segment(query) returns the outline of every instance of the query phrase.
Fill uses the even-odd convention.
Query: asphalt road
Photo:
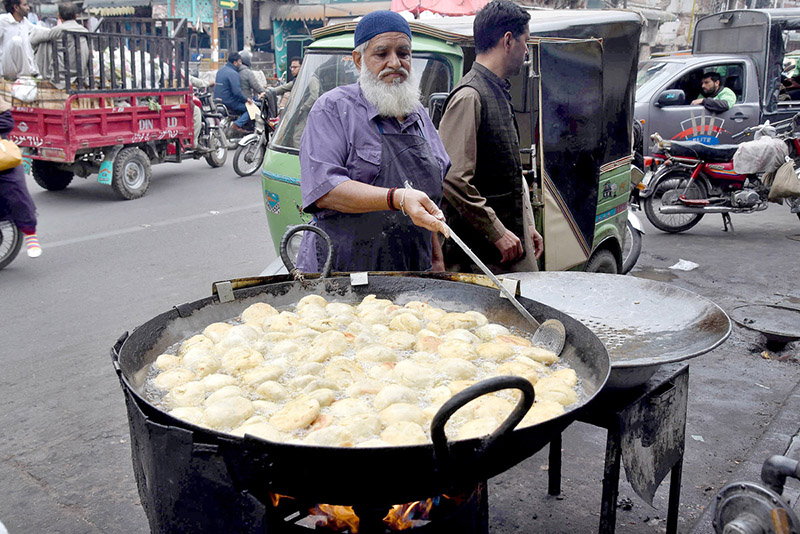
[[[131,468],[129,432],[122,393],[109,356],[109,348],[122,333],[175,305],[209,296],[212,281],[258,274],[274,258],[257,178],[237,178],[230,165],[214,170],[202,162],[155,166],[153,182],[146,196],[136,201],[118,201],[108,187],[79,178],[64,192],[50,193],[29,182],[40,216],[39,232],[45,254],[33,261],[23,254],[0,274],[0,520],[11,534],[70,533],[136,533],[148,531]],[[680,532],[699,532],[708,521],[703,516],[716,491],[739,474],[739,466],[747,461],[778,419],[800,380],[796,344],[766,360],[757,334],[737,328],[728,343],[692,362]],[[737,234],[722,234],[720,216],[710,217],[685,235],[666,235],[649,226],[636,275],[665,281],[696,292],[728,309],[749,302],[780,303],[800,308],[800,291],[796,284],[800,243],[786,236],[800,234],[800,221],[784,207],[774,206],[764,213],[734,217]],[[490,482],[490,533],[555,532],[596,532],[606,432],[576,423],[564,435],[563,495],[559,499],[546,497],[547,456],[541,452]],[[618,533],[663,532],[668,483],[661,484],[652,509],[640,500],[622,480],[620,495],[631,499],[631,509],[618,512]],[[682,258],[700,264],[694,271],[677,272],[668,268]],[[790,418],[787,441],[797,432],[796,418]]]

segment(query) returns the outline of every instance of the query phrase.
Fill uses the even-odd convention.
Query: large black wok
[[[578,374],[585,394],[577,406],[561,416],[541,424],[503,433],[494,439],[447,442],[440,438],[436,447],[429,445],[369,449],[302,446],[270,442],[250,437],[238,438],[198,427],[174,418],[154,406],[143,395],[143,385],[150,365],[166,348],[216,322],[231,319],[255,302],[267,302],[276,307],[289,306],[308,294],[324,295],[327,300],[356,303],[370,293],[399,303],[423,299],[450,311],[478,310],[493,321],[525,330],[529,325],[496,289],[464,282],[464,276],[444,274],[370,273],[368,284],[353,286],[349,275],[296,281],[287,276],[233,281],[232,295],[217,295],[179,306],[148,321],[120,339],[111,352],[126,398],[131,430],[134,469],[142,499],[153,529],[214,531],[213,524],[230,532],[249,531],[247,525],[258,525],[269,502],[269,492],[299,497],[311,502],[368,506],[410,502],[444,493],[492,477],[534,454],[575,419],[577,410],[597,394],[609,377],[610,361],[605,347],[587,327],[561,312],[523,297],[519,299],[539,322],[555,317],[564,323],[567,335],[562,357]],[[499,378],[485,388],[518,387],[525,380]],[[442,424],[447,415],[440,412],[434,420]]]

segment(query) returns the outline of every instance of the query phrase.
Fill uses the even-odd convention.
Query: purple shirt
[[[379,118],[376,108],[365,99],[358,83],[336,87],[320,97],[309,112],[307,123],[301,139],[300,152],[302,202],[304,211],[313,212],[317,218],[323,218],[335,212],[328,210],[317,210],[314,203],[342,182],[351,179],[370,184],[379,172],[381,160],[381,135],[378,125],[379,121],[385,133],[420,133],[429,141],[433,155],[440,162],[442,182],[450,167],[450,160],[435,128],[422,104],[401,124],[396,119]],[[305,232],[298,256],[298,269],[307,272],[317,272],[321,266],[317,267],[316,254],[316,234]]]

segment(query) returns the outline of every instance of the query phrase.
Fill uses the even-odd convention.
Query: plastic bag
[[[795,169],[793,160],[789,160],[780,167],[776,173],[768,194],[768,200],[775,202],[782,198],[800,197],[800,180]]]
[[[743,143],[742,142],[733,157],[734,172],[741,174],[750,174],[766,172],[772,172],[778,169],[788,155],[788,148],[783,140],[767,137],[763,137],[757,140]]]
[[[36,81],[31,78],[20,78],[13,82],[11,89],[11,96],[15,99],[28,103],[34,102],[37,98],[37,90]]]
[[[16,167],[22,163],[22,156],[21,151],[17,145],[11,141],[4,139],[0,140],[0,171],[4,171]]]

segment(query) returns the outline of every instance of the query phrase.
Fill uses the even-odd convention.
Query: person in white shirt
[[[5,0],[4,2],[7,13],[0,15],[0,72],[4,77],[13,79],[23,76],[38,75],[38,70],[34,59],[34,55],[30,39],[30,32],[36,31],[36,27],[28,20],[27,16],[30,11],[27,0]]]

